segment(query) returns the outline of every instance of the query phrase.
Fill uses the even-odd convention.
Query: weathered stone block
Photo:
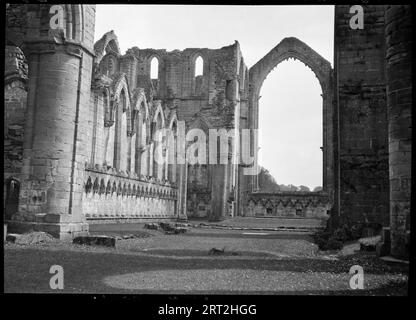
[[[360,251],[376,251],[376,247],[381,241],[381,236],[377,236],[373,237],[363,238],[359,239],[360,247]]]
[[[27,245],[42,243],[53,241],[53,237],[47,233],[43,232],[29,232],[31,233],[19,234],[14,234],[12,233],[7,235],[6,240],[7,241],[12,242],[16,244]]]
[[[157,230],[159,229],[159,225],[156,223],[146,223],[144,226],[144,228],[150,229]]]
[[[107,236],[81,236],[73,238],[73,244],[88,245],[104,246],[109,247],[115,247],[116,241],[117,240],[113,237]]]

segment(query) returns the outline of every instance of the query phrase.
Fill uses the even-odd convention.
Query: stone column
[[[153,169],[154,163],[153,159],[154,155],[153,154],[154,144],[155,143],[151,142],[148,147],[148,151],[147,156],[148,154],[147,161],[148,175],[152,177],[154,177],[154,167]]]
[[[333,137],[333,112],[332,108],[333,104],[331,92],[330,84],[324,84],[328,87],[323,89],[324,93],[322,94],[323,104],[323,143],[322,147],[323,175],[322,186],[324,191],[331,193],[334,187],[333,166],[333,142],[331,138]]]
[[[187,193],[188,171],[188,165],[186,159],[186,140],[185,138],[186,134],[185,121],[178,121],[177,133],[176,154],[176,158],[175,160],[177,168],[177,178],[176,184],[178,187],[178,193],[176,205],[177,205],[177,211],[178,219],[182,219],[187,220]]]
[[[182,219],[187,220],[187,165],[185,164],[178,164],[177,167],[178,167],[178,171],[176,184],[178,187],[177,206],[177,215],[178,219]]]
[[[227,198],[228,192],[227,186],[228,180],[228,171],[227,164],[215,164],[211,166],[211,177],[212,181],[211,184],[212,188],[211,195],[211,215],[208,217],[210,221],[221,221],[224,217],[226,213]]]
[[[131,130],[130,129],[127,133],[127,169],[130,173],[135,172],[135,161],[136,145],[135,141],[137,136],[136,137],[135,131]]]
[[[139,171],[140,169],[140,174],[144,176],[148,176],[150,175],[149,170],[149,165],[148,167],[149,159],[149,145],[144,145],[146,146],[143,146],[141,150],[142,150],[140,154],[141,154],[141,163]]]
[[[411,185],[411,138],[412,126],[411,119],[412,97],[412,14],[410,6],[400,5],[387,6],[386,13],[386,25],[385,29],[386,41],[386,61],[388,124],[389,152],[390,207],[391,249],[391,255],[398,257],[405,257],[409,254],[406,245],[406,232],[410,232],[410,207]]]
[[[248,126],[249,129],[254,130],[258,130],[258,108],[260,96],[258,95],[259,90],[254,84],[256,83],[255,79],[251,79],[252,87],[250,87],[249,98]],[[253,134],[250,138],[250,153],[253,152],[254,158],[254,163],[253,167],[257,169],[258,163],[258,136]],[[247,191],[252,192],[257,191],[259,187],[258,182],[258,175],[246,175],[245,181]]]
[[[42,35],[43,25],[38,25],[39,33],[32,27],[30,35],[24,43],[30,67],[28,85],[29,89],[23,158],[22,186],[19,198],[19,211],[13,217],[9,225],[12,232],[23,232],[31,230],[45,231],[59,238],[71,238],[75,235],[86,233],[89,229],[82,212],[82,197],[84,178],[84,165],[90,154],[90,141],[88,137],[88,122],[93,54],[93,41],[95,17],[95,6],[78,6],[73,11],[84,18],[84,29],[77,20],[72,22],[79,29],[75,35],[71,26],[66,32],[65,41],[61,41],[58,33],[50,32],[48,37]]]

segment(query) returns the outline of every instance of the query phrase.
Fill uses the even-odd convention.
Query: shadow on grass
[[[51,276],[49,272],[51,265],[61,265],[64,270],[65,290],[62,292],[73,293],[131,293],[131,291],[106,287],[102,281],[104,277],[111,275],[145,271],[152,271],[168,269],[228,269],[232,268],[245,269],[303,272],[311,271],[318,272],[348,273],[351,266],[355,264],[363,265],[365,272],[375,274],[398,273],[408,273],[408,267],[400,265],[390,265],[373,257],[365,257],[353,256],[334,261],[313,259],[279,260],[268,260],[264,259],[248,260],[241,259],[237,260],[212,259],[208,260],[199,258],[183,260],[132,255],[109,252],[104,253],[92,252],[80,252],[68,250],[48,250],[26,249],[22,250],[6,248],[4,252],[4,292],[57,292],[49,288],[49,281]],[[365,290],[358,293],[353,291],[344,294],[386,294],[398,292],[403,292],[405,284],[396,284],[391,287],[382,288],[366,292]],[[329,294],[321,292],[298,292],[298,294]],[[338,290],[335,294],[342,294]]]

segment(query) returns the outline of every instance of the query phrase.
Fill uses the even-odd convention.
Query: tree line
[[[297,192],[311,192],[310,188],[304,185],[296,186],[292,184],[287,185],[283,184],[278,184],[275,179],[270,173],[267,169],[261,166],[260,171],[258,178],[259,186],[259,192],[267,192],[269,193],[286,191]],[[316,192],[322,191],[322,186],[317,186],[311,191]]]

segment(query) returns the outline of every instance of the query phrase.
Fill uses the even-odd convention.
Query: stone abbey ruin
[[[332,65],[300,39],[290,37],[278,40],[275,47],[251,68],[246,67],[238,42],[218,49],[196,48],[171,51],[134,47],[121,54],[115,32],[111,31],[94,40],[95,5],[62,5],[57,9],[48,4],[9,5],[6,9],[4,136],[4,210],[9,229],[19,232],[30,230],[46,231],[58,238],[70,238],[87,232],[90,223],[185,220],[191,217],[205,217],[213,221],[232,216],[270,216],[328,218],[331,226],[361,222],[375,222],[390,230],[391,254],[398,257],[407,256],[410,234],[412,61],[411,57],[412,27],[410,6],[364,5],[364,29],[350,28],[350,6],[335,5],[334,58]],[[193,142],[183,135],[193,129],[208,135],[210,129],[233,129],[237,137],[243,129],[258,129],[259,93],[264,79],[275,66],[288,58],[298,59],[314,72],[322,87],[323,115],[323,186],[322,192],[264,194],[257,192],[257,175],[244,174],[244,170],[257,167],[257,142],[255,136],[247,146],[229,142],[228,159],[240,157],[242,148],[249,148],[254,160],[251,165],[230,162],[213,164],[159,163],[154,160],[155,147],[160,144],[163,158],[176,153],[180,141]],[[157,132],[166,128],[170,134],[159,142]],[[203,72],[195,74],[196,59],[202,60]],[[158,63],[156,77],[150,77],[155,59]],[[179,130],[180,122],[185,122],[185,131]],[[50,27],[53,18],[58,28]]]

